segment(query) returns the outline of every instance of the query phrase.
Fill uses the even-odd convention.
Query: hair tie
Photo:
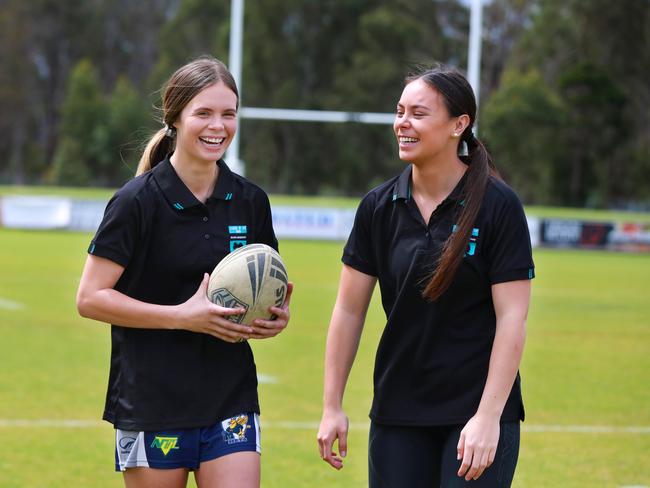
[[[479,145],[478,139],[475,136],[472,130],[468,129],[463,135],[467,134],[463,139],[466,143],[468,149],[468,153],[470,151]]]
[[[165,131],[165,136],[173,139],[174,137],[175,139],[176,132],[176,128],[165,123],[164,125]]]

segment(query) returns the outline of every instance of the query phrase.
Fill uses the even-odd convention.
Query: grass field
[[[515,487],[616,487],[650,484],[650,256],[612,253],[535,250],[537,270],[522,370],[524,398],[527,410]],[[33,232],[0,230],[0,487],[120,487],[122,477],[112,472],[113,440],[111,425],[100,422],[108,370],[109,326],[77,317],[74,296],[90,235],[77,233]],[[318,459],[315,438],[320,412],[322,361],[326,329],[337,286],[341,243],[285,241],[280,246],[295,287],[291,326],[278,338],[253,344],[259,371],[267,381],[260,385],[263,429],[263,487],[361,487],[366,485],[367,414],[371,399],[372,361],[384,320],[377,299],[373,301],[358,357],[346,393],[346,409],[353,424],[346,467],[337,473]],[[64,420],[79,421],[66,427]]]

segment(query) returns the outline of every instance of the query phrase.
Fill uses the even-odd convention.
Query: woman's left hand
[[[280,307],[270,307],[269,311],[277,317],[273,320],[256,319],[250,324],[254,332],[250,334],[250,339],[264,339],[273,337],[277,335],[285,329],[290,319],[290,312],[289,308],[291,296],[293,291],[293,283],[289,282],[287,286],[287,292],[284,304]]]
[[[478,413],[467,422],[461,433],[457,448],[457,459],[462,461],[458,474],[459,477],[464,477],[466,481],[475,480],[481,476],[485,469],[489,467],[494,461],[500,434],[500,416],[485,416]]]

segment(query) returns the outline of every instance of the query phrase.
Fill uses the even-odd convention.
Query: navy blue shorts
[[[144,467],[163,469],[186,468],[192,470],[199,468],[200,463],[233,453],[248,451],[261,453],[260,440],[259,415],[253,413],[239,415],[226,419],[206,428],[181,429],[157,431],[126,431],[116,428],[115,471],[124,471],[129,468]]]

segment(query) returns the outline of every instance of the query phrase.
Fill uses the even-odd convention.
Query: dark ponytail
[[[460,159],[468,165],[462,201],[462,207],[455,229],[444,244],[439,260],[423,292],[423,296],[430,300],[436,300],[448,289],[466,252],[473,226],[481,207],[490,175],[499,176],[486,147],[473,135],[472,128],[476,118],[476,103],[473,91],[469,83],[461,73],[455,70],[439,67],[408,77],[406,83],[421,79],[442,95],[450,117],[457,117],[464,114],[469,116],[470,122],[462,134],[459,141],[467,146],[467,155],[459,155]]]

